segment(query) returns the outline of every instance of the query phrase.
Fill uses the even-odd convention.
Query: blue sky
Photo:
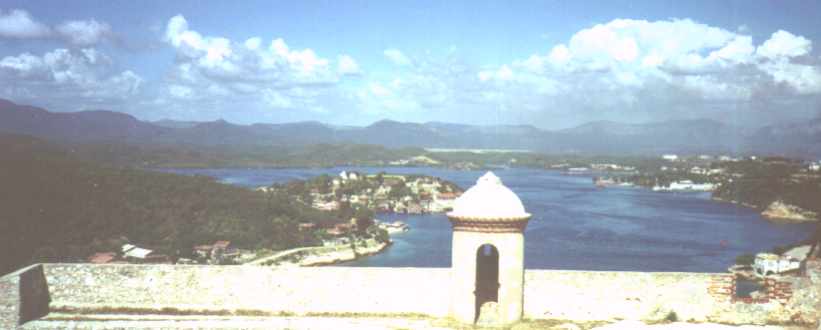
[[[815,117],[821,112],[821,59],[817,44],[821,38],[821,3],[814,1],[535,1],[531,2],[471,1],[246,1],[240,3],[201,1],[73,2],[5,1],[0,2],[0,97],[59,111],[102,109],[127,112],[141,119],[213,120],[221,118],[240,123],[316,120],[337,125],[365,125],[383,118],[412,122],[441,121],[475,124],[530,124],[544,128],[563,128],[595,120],[635,122],[693,118],[711,118],[735,124],[756,126]]]

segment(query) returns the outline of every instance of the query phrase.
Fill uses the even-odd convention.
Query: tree
[[[339,205],[339,209],[337,210],[338,218],[343,220],[346,221],[354,217],[354,210],[351,206],[349,202],[340,202]]]
[[[810,239],[811,247],[806,256],[806,260],[820,254],[818,250],[821,250],[821,221],[816,225],[816,229]]]
[[[390,236],[387,230],[373,226],[368,229],[370,235],[373,236],[376,241],[380,243],[388,243],[390,240]]]
[[[751,254],[744,254],[744,255],[737,256],[735,260],[736,264],[747,266],[753,264],[755,259],[755,256]]]
[[[392,186],[390,191],[389,194],[389,198],[394,199],[399,199],[405,196],[408,196],[412,194],[412,191],[405,184],[405,183],[400,181],[400,182]]]
[[[374,215],[373,211],[364,207],[359,207],[354,210],[353,218],[355,218],[356,224],[357,232],[361,234],[366,233],[366,230],[371,227],[374,223],[373,219]]]

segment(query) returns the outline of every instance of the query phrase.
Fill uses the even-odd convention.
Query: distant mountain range
[[[528,125],[477,126],[437,122],[411,123],[383,120],[364,127],[338,127],[312,121],[278,124],[238,125],[221,120],[206,122],[164,120],[153,122],[141,121],[130,115],[109,111],[88,111],[69,113],[53,113],[41,108],[16,104],[0,98],[0,132],[32,135],[52,140],[84,143],[91,142],[202,146],[267,146],[352,143],[381,145],[392,147],[525,149],[537,152],[560,153],[655,155],[663,153],[760,153],[804,157],[821,157],[821,118],[787,125],[774,125],[755,130],[747,130],[708,119],[668,121],[640,124],[627,124],[608,121],[598,121],[563,130],[544,130]]]

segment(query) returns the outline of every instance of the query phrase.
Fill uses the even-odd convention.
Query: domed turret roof
[[[517,195],[503,184],[501,180],[491,172],[488,172],[477,180],[477,184],[470,188],[455,201],[453,211],[448,213],[448,217],[457,218],[484,219],[515,219],[528,218],[531,216],[526,211],[521,201]]]

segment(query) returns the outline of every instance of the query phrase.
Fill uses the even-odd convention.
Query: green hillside
[[[190,177],[96,164],[79,159],[70,150],[33,138],[15,135],[0,135],[0,247],[3,253],[0,263],[0,274],[29,263],[39,261],[77,260],[97,251],[113,251],[126,238],[132,242],[153,248],[170,255],[188,251],[194,245],[225,238],[240,247],[278,249],[316,243],[316,238],[297,230],[299,221],[309,221],[327,225],[338,221],[334,215],[317,211],[277,193],[263,193],[219,183],[208,177]]]

